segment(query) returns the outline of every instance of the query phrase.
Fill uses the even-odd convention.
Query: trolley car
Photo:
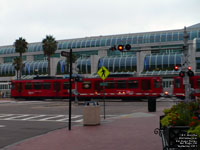
[[[72,85],[72,89],[73,93],[72,96],[74,97],[76,92],[78,99],[82,99],[101,98],[105,97],[106,98],[135,98],[160,97],[162,93],[162,82],[160,77],[111,77],[103,81],[99,78],[84,78],[80,81],[76,81],[73,79]],[[42,79],[38,79],[26,80],[12,80],[11,96],[15,98],[23,98],[27,99],[36,98],[40,99],[51,98],[65,98],[69,97],[69,79],[46,78],[46,79],[40,78]]]

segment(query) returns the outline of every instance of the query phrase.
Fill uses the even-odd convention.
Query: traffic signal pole
[[[69,79],[70,83],[69,81],[70,84],[69,93],[69,119],[68,130],[71,130],[71,109],[72,95],[72,49],[70,49],[69,57],[70,59],[70,74]]]
[[[191,101],[191,86],[189,81],[189,77],[187,73],[186,74],[189,64],[188,66],[189,62],[189,58],[187,57],[189,57],[188,50],[189,52],[188,39],[189,37],[186,30],[186,27],[184,27],[184,41],[183,52],[184,56],[183,54],[183,60],[181,70],[185,72],[185,76],[183,78],[183,83],[185,86],[185,101],[187,102]]]

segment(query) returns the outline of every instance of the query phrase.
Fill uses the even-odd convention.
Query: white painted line
[[[68,117],[67,117],[63,119],[56,120],[54,120],[59,122],[60,120],[60,122],[63,121],[68,121]],[[82,116],[80,115],[76,115],[71,117],[73,119],[80,117]]]
[[[0,129],[2,127],[5,127],[5,125],[0,125]]]
[[[17,116],[4,119],[5,120],[10,120],[14,119],[19,118],[30,116],[31,115],[19,115],[21,116]]]
[[[16,114],[3,114],[5,115],[0,115],[0,118],[5,117],[7,117],[15,115]]]
[[[42,119],[39,119],[39,121],[43,121],[55,118],[65,117],[65,115],[56,115],[58,116],[54,116]]]
[[[79,120],[71,121],[73,122],[77,122],[75,123],[79,122],[82,122],[83,120],[84,119],[80,119]]]
[[[39,115],[35,116],[22,119],[20,120],[29,120],[41,117],[48,116],[46,115]]]

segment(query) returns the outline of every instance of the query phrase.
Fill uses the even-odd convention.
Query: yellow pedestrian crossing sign
[[[97,73],[103,81],[104,80],[108,77],[108,75],[111,73],[105,68],[107,67],[102,66],[98,71]]]

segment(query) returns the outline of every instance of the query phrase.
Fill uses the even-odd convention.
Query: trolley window
[[[179,79],[175,79],[174,82],[174,88],[180,88],[181,86],[181,80]]]
[[[200,79],[197,79],[197,88],[200,88]]]
[[[15,89],[15,84],[13,82],[11,85],[11,89],[15,90],[13,89]]]
[[[107,83],[107,86],[104,87],[107,89],[114,89],[115,87],[115,82],[114,81],[105,82]]]
[[[161,88],[161,83],[162,85],[161,80],[157,79],[156,79],[154,81],[154,88]]]
[[[82,89],[91,89],[91,82],[83,82],[82,85]]]
[[[128,82],[128,88],[132,88],[130,89],[134,88],[138,88],[138,81],[136,80],[131,80],[129,81]]]
[[[144,79],[146,80],[142,80],[141,83],[142,90],[150,90],[151,88],[151,84],[150,80]]]
[[[100,85],[104,82],[102,82],[98,80],[99,81],[95,81],[94,84],[94,89],[98,91],[101,91],[103,88],[104,87]]]
[[[117,81],[116,83],[117,89],[122,89],[126,88],[126,80],[120,80],[122,81]]]
[[[64,82],[63,85],[63,89],[69,89],[70,87],[70,86],[69,82]]]
[[[28,82],[26,83],[25,84],[25,89],[32,89],[32,83]]]
[[[33,85],[34,89],[41,89],[42,87],[42,86],[41,82],[34,82]]]
[[[22,83],[16,83],[16,88],[18,92],[22,92],[23,87]]]
[[[53,85],[54,91],[56,91],[56,92],[60,91],[60,86],[61,86],[60,82],[54,82]]]
[[[51,83],[49,82],[44,82],[43,85],[43,89],[47,89],[47,90],[51,88]]]

